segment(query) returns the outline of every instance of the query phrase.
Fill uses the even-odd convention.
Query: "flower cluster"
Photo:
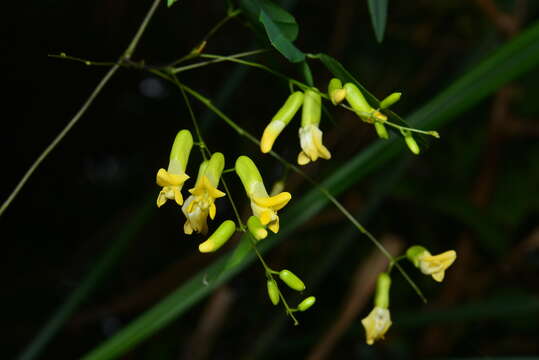
[[[182,130],[177,134],[172,147],[168,169],[159,169],[156,179],[157,184],[162,187],[157,199],[157,206],[161,207],[167,200],[173,200],[182,207],[181,209],[186,218],[183,229],[185,234],[200,233],[206,235],[208,231],[208,216],[212,221],[217,213],[216,200],[227,195],[222,191],[218,189],[220,179],[224,169],[225,161],[224,155],[218,152],[213,154],[210,159],[201,162],[194,187],[189,190],[190,195],[184,202],[181,191],[184,184],[190,177],[186,173],[186,169],[193,143],[192,134],[187,130]],[[252,160],[245,156],[240,156],[236,162],[235,170],[242,182],[250,200],[253,216],[247,221],[248,229],[257,241],[267,237],[267,228],[276,234],[279,230],[279,218],[277,214],[291,199],[291,194],[287,192],[281,192],[274,196],[269,196],[264,185],[260,172]],[[235,223],[230,220],[225,220],[206,241],[199,246],[200,252],[211,252],[216,250],[226,242],[236,231]]]

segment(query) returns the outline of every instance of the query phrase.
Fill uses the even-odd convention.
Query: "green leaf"
[[[259,16],[259,20],[264,26],[267,35],[272,45],[276,49],[291,62],[301,62],[305,60],[305,54],[298,49],[285,35],[276,23],[272,19],[265,10],[261,7]]]
[[[372,24],[377,41],[380,43],[383,41],[386,25],[387,20],[388,0],[368,0],[368,6]]]
[[[259,21],[260,10],[263,9],[288,40],[292,42],[296,40],[299,31],[299,27],[294,17],[289,12],[268,0],[240,0],[239,6],[255,26],[259,26],[262,31],[263,27]]]
[[[167,0],[167,7],[168,7],[170,8],[173,4],[177,2],[179,0]]]
[[[539,22],[503,46],[490,57],[472,69],[464,76],[408,118],[412,125],[438,129],[480,101],[503,85],[537,66],[539,62]],[[226,253],[214,263],[204,269],[164,299],[85,356],[83,360],[100,360],[117,358],[179,317],[218,286],[239,272],[253,261],[253,252],[249,252],[242,263],[223,271],[230,257]],[[335,197],[403,152],[404,142],[394,139],[378,141],[345,163],[322,183]],[[282,228],[279,233],[261,242],[259,249],[263,254],[329,204],[329,200],[314,188],[299,199],[287,210],[283,211],[281,222]]]

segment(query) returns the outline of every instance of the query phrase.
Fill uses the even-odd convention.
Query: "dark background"
[[[185,315],[122,357],[126,359],[161,359],[316,358],[320,353],[316,345],[337,337],[327,359],[449,357],[490,357],[537,354],[539,295],[537,285],[539,262],[538,192],[539,176],[538,69],[500,90],[440,130],[442,136],[417,158],[407,152],[338,198],[382,240],[397,247],[421,243],[436,253],[455,248],[460,255],[441,285],[405,266],[430,300],[424,305],[399,275],[394,278],[391,309],[394,322],[384,341],[367,347],[360,321],[371,309],[370,295],[363,285],[372,274],[363,266],[381,256],[331,205],[265,256],[274,268],[289,267],[309,281],[319,303],[300,317],[300,327],[283,320],[284,310],[272,307],[266,296],[264,275],[259,263],[252,266]],[[121,251],[114,265],[45,349],[42,359],[75,359],[93,348],[217,257],[198,254],[197,245],[203,237],[182,234],[183,219],[174,206],[153,207],[159,189],[154,182],[157,169],[166,165],[172,139],[179,129],[193,127],[178,89],[141,70],[121,69],[70,133],[42,164],[0,220],[3,255],[1,270],[3,294],[2,358],[11,358],[25,349],[60,305],[78,287],[103,253]],[[296,45],[305,52],[325,52],[339,59],[372,92],[380,98],[399,89],[405,95],[393,109],[403,116],[418,108],[512,36],[536,21],[539,14],[536,1],[497,1],[499,14],[490,14],[487,1],[390,1],[386,38],[381,46],[375,41],[365,0],[286,2],[301,27]],[[91,2],[57,1],[25,2],[25,8],[4,14],[9,35],[4,46],[5,108],[1,127],[2,199],[6,198],[32,162],[74,115],[107,69],[46,57],[60,52],[97,61],[113,61],[121,55],[150,5],[149,1],[102,0]],[[183,73],[181,79],[216,102],[227,115],[258,136],[288,94],[288,84],[263,72],[223,63]],[[161,5],[132,59],[162,66],[186,54],[226,12],[225,2],[179,1],[171,10]],[[319,181],[376,139],[372,128],[345,111],[332,111],[334,123],[323,119],[324,140],[334,158],[305,167]],[[283,175],[282,165],[265,156],[196,102],[192,102],[210,149],[225,152],[228,168],[239,154],[249,154],[259,163],[268,186]],[[228,24],[209,40],[206,52],[225,55],[261,47],[241,16]],[[274,149],[294,162],[298,149],[295,124],[282,134]],[[301,80],[298,71],[276,52],[253,58]],[[311,186],[292,174],[286,186],[298,198]],[[227,174],[244,215],[249,208],[237,178]],[[331,74],[313,61],[315,84],[324,90]],[[218,207],[218,220],[233,216],[224,200]],[[316,273],[318,265],[340,248],[328,267]],[[201,158],[195,148],[189,164],[194,168]],[[129,238],[124,248],[114,245],[122,236]],[[392,185],[379,190],[384,180]]]

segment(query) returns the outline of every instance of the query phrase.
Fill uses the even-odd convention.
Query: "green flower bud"
[[[389,305],[389,292],[391,284],[391,279],[388,273],[383,272],[379,274],[376,284],[375,297],[374,302],[375,306],[380,308],[387,309]]]
[[[389,137],[387,130],[383,124],[384,123],[378,122],[374,122],[374,125],[377,133],[380,138],[384,139],[388,139]]]
[[[280,297],[277,283],[272,279],[271,279],[267,281],[267,287],[268,295],[273,305],[278,305],[279,301],[280,301]]]
[[[385,98],[380,102],[380,108],[383,109],[390,107],[390,106],[399,101],[402,94],[403,93],[397,92],[391,94]]]
[[[271,121],[281,121],[287,124],[289,123],[301,106],[304,100],[304,95],[301,91],[296,91],[288,97],[285,103],[274,116]]]
[[[321,97],[319,93],[314,90],[310,89],[305,91],[303,105],[301,126],[304,127],[308,125],[317,125],[320,123],[321,115]]]
[[[189,157],[193,144],[193,139],[191,134],[189,130],[184,129],[178,132],[176,136],[171,150],[168,171],[172,173],[181,173],[185,172],[187,165]]]
[[[314,296],[310,296],[302,301],[297,307],[299,311],[305,311],[311,307],[313,306],[316,301],[316,299]]]
[[[290,95],[285,103],[272,119],[265,129],[260,142],[261,151],[264,153],[271,151],[273,145],[279,135],[286,126],[289,123],[301,106],[303,102],[304,96],[302,92],[297,91]]]
[[[333,105],[336,105],[343,101],[346,96],[346,91],[347,90],[343,89],[341,80],[337,78],[333,78],[329,83],[328,88],[328,95]]]
[[[236,224],[231,220],[226,220],[221,224],[207,240],[199,245],[199,251],[203,253],[213,252],[217,250],[226,243],[235,232],[236,230]]]
[[[405,141],[408,147],[411,151],[413,154],[417,155],[420,153],[420,149],[418,145],[412,135],[408,134],[404,136]]]
[[[292,289],[298,291],[302,291],[306,289],[305,285],[300,278],[288,270],[280,270],[279,275],[280,279],[288,286]]]
[[[374,110],[366,100],[360,90],[355,84],[351,83],[347,83],[344,85],[344,89],[346,92],[346,99],[352,108],[357,111],[364,113],[370,113]]]
[[[249,217],[248,221],[247,222],[247,226],[249,231],[257,241],[259,241],[267,237],[268,233],[258,217],[253,215],[253,216]]]

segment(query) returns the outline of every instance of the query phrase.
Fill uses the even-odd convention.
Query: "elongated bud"
[[[290,95],[285,103],[272,119],[265,129],[260,142],[261,150],[264,154],[270,152],[276,139],[282,131],[295,115],[303,103],[304,96],[302,92],[297,91]]]
[[[217,250],[226,243],[235,232],[236,228],[234,221],[230,220],[226,220],[221,224],[207,240],[199,245],[199,251],[203,253],[213,252]]]
[[[267,237],[268,233],[258,217],[253,215],[253,216],[249,217],[248,221],[247,222],[247,226],[249,231],[257,241],[259,241]]]
[[[369,103],[368,103],[358,87],[352,83],[347,83],[343,86],[346,92],[346,99],[350,105],[353,109],[362,113],[368,114],[372,112],[373,110]]]
[[[333,105],[336,105],[343,101],[346,96],[346,91],[347,90],[343,89],[341,80],[337,78],[333,78],[329,83],[328,88],[328,95]]]
[[[389,305],[389,292],[391,284],[391,279],[388,273],[383,272],[379,274],[377,279],[376,286],[374,303],[376,307],[387,309]]]
[[[189,130],[184,129],[178,132],[176,136],[171,150],[168,171],[172,173],[180,173],[185,172],[187,165],[189,157],[193,144],[193,139],[191,134]]]
[[[280,270],[279,275],[280,279],[288,286],[292,289],[298,291],[302,291],[306,289],[305,285],[300,278],[288,270]]]
[[[308,125],[317,125],[320,123],[321,115],[321,98],[320,94],[316,91],[311,89],[305,90],[303,105],[301,126],[304,127]]]
[[[428,252],[427,249],[422,246],[418,245],[414,245],[414,246],[409,247],[406,252],[406,256],[408,260],[413,263],[415,267],[419,268],[420,264],[420,257],[426,253],[424,252]]]
[[[380,138],[384,139],[388,139],[389,137],[387,130],[383,124],[379,122],[374,122],[374,125],[377,133]]]
[[[417,155],[420,153],[420,149],[417,143],[413,137],[412,135],[408,134],[404,136],[405,141],[408,147],[413,154]]]
[[[314,305],[316,301],[316,299],[314,296],[310,296],[302,301],[297,307],[299,311],[305,311]]]
[[[380,108],[383,109],[388,108],[392,105],[400,100],[402,93],[398,92],[396,92],[391,94],[385,98],[380,102]]]
[[[252,194],[256,187],[263,183],[262,177],[258,169],[254,163],[249,157],[245,156],[240,156],[236,161],[235,166],[235,170],[245,188],[247,194]]]
[[[278,305],[278,304],[280,300],[279,292],[277,283],[272,279],[271,279],[267,281],[267,287],[268,295],[273,305]]]

